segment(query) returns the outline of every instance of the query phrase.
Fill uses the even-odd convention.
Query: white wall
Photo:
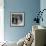
[[[4,1],[2,0],[0,0],[0,42],[4,41],[4,7],[3,9],[4,5]]]

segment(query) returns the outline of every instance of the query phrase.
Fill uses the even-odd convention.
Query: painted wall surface
[[[39,11],[40,7],[40,1],[38,0],[4,0],[4,34],[5,38],[4,36],[5,40],[10,41],[18,41],[19,39],[24,37],[30,30],[31,32],[32,26],[32,24],[36,24],[33,22],[34,17],[38,16],[34,13],[38,11]],[[10,12],[24,12],[25,16],[25,26],[23,27],[10,27]]]
[[[44,11],[42,17],[43,17],[43,21],[44,22],[40,21],[40,25],[44,26],[45,28],[46,26],[46,11]],[[46,0],[41,0],[40,3],[40,10],[46,9]],[[45,43],[46,45],[46,41],[45,39]],[[45,36],[46,36],[46,35],[45,34]]]
[[[4,41],[4,1],[2,0],[0,0],[0,42]]]
[[[46,27],[46,10],[43,12],[42,18],[43,16],[43,23],[41,20],[40,25],[41,25]],[[46,9],[46,4],[46,0],[41,0],[40,3],[40,7],[41,11],[44,9]]]

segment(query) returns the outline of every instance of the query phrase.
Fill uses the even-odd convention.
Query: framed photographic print
[[[10,22],[11,26],[24,26],[24,13],[16,13],[12,12],[10,18]]]

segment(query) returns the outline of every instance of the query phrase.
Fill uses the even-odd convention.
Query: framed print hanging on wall
[[[18,13],[14,12],[11,12],[10,19],[10,25],[13,26],[24,26],[24,13],[20,13],[16,12]]]

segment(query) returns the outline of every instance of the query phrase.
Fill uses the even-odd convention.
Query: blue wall
[[[5,38],[4,36],[5,40],[10,41],[17,41],[21,38],[25,36],[30,30],[31,32],[32,26],[33,23],[34,25],[33,19],[35,18],[33,17],[37,17],[36,16],[35,12],[38,10],[39,12],[40,6],[40,1],[38,0],[4,0],[4,34]],[[10,12],[24,12],[25,14],[25,26],[23,27],[10,27]]]

